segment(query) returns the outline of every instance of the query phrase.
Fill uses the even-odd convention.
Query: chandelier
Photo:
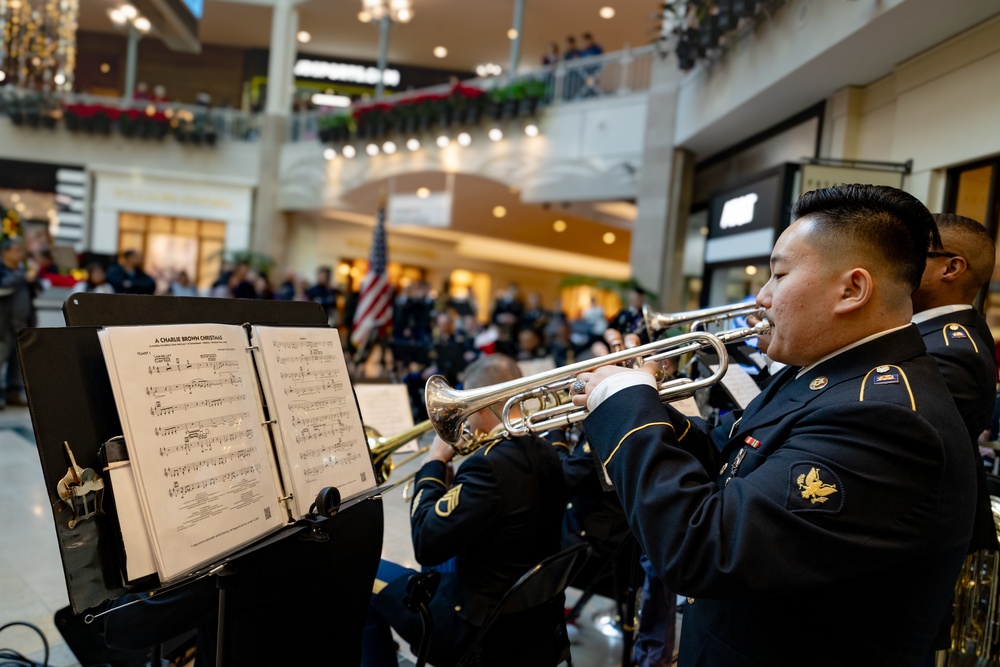
[[[76,60],[76,37],[79,0],[0,0],[0,81],[8,81],[19,87],[43,91],[72,90]]]
[[[393,23],[408,23],[413,17],[412,0],[362,0],[362,8],[358,15],[359,21],[366,23],[381,21],[386,15]]]

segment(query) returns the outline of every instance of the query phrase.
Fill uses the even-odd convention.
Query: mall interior
[[[427,381],[436,371],[460,386],[470,363],[500,352],[515,357],[525,377],[598,356],[604,330],[643,324],[642,306],[665,317],[752,300],[771,277],[769,254],[803,193],[848,182],[890,186],[911,194],[931,211],[973,218],[996,240],[1000,213],[1000,4],[993,0],[504,0],[0,0],[0,209],[5,269],[31,278],[29,322],[0,321],[9,334],[5,407],[0,412],[0,498],[0,663],[68,665],[221,664],[368,664],[368,594],[384,585],[377,558],[421,570],[417,536],[421,488],[406,488],[409,473],[427,474],[417,447],[438,445]],[[107,440],[123,433],[129,371],[107,376],[94,326],[123,324],[317,324],[331,327],[365,427],[375,427],[363,444],[392,487],[307,528],[245,556],[300,575],[251,610],[244,594],[270,578],[224,553],[237,571],[228,615],[221,555],[174,588],[163,567],[138,580],[127,573]],[[557,591],[567,622],[558,634],[558,659],[519,634],[496,598],[487,607],[499,620],[475,638],[470,664],[495,664],[499,643],[532,649],[514,664],[667,665],[677,662],[685,611],[698,602],[665,589],[666,622],[641,609],[650,597],[628,525],[616,534],[599,518],[607,555],[593,544],[588,564],[568,566]],[[460,664],[439,652],[448,635],[420,631],[420,611],[404,611],[417,640],[392,621],[398,664],[425,664],[420,639],[430,640],[431,665]],[[1000,272],[975,302],[995,337],[1000,337]],[[430,508],[442,519],[475,502],[458,484]],[[331,565],[322,567],[296,550],[326,529]],[[98,513],[85,500],[83,468],[109,481]],[[582,545],[599,538],[568,518],[575,500],[567,495],[561,530]],[[209,441],[215,425],[197,414],[179,448]],[[132,616],[134,645],[114,646],[109,619]],[[137,388],[171,368],[171,354],[152,355]],[[205,377],[223,377],[217,357],[202,355]],[[622,511],[592,467],[595,493]],[[322,638],[300,628],[329,612]],[[584,435],[569,427],[564,438],[584,450]],[[431,608],[446,596],[447,563]],[[20,260],[7,261],[9,241],[24,248]],[[295,438],[322,437],[316,421]],[[476,531],[461,541],[488,540]]]

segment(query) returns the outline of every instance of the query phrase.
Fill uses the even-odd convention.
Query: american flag
[[[352,343],[359,347],[368,341],[372,333],[390,322],[391,316],[392,295],[386,272],[387,259],[385,233],[385,207],[381,206],[378,211],[369,260],[369,266],[360,288],[357,308],[354,318],[351,336]]]

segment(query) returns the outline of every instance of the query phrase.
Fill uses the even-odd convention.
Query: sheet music
[[[126,557],[126,570],[127,580],[131,582],[143,577],[157,572],[140,500],[136,488],[133,470],[129,461],[121,461],[110,465],[108,472],[111,485],[114,491],[115,509],[122,536]]]
[[[414,425],[406,386],[401,384],[356,384],[354,389],[359,404],[364,425],[376,429],[381,437],[388,437],[409,429]],[[398,452],[416,451],[416,438],[401,447]]]
[[[287,490],[291,487],[293,508],[297,518],[308,512],[319,491],[326,486],[337,487],[343,500],[358,495],[375,487],[374,471],[337,330],[323,327],[270,327],[254,326],[251,331],[264,371],[263,385],[271,419],[278,420],[274,432]]]
[[[255,391],[255,381],[244,330],[239,326],[207,324],[105,328],[99,333],[114,391],[161,582],[170,580],[212,562],[218,554],[239,548],[284,523],[269,441],[261,424],[262,412]]]
[[[686,416],[691,417],[701,417],[701,412],[694,397],[689,396],[689,397],[675,401],[670,402],[670,405]]]
[[[730,364],[727,369],[726,373],[721,380],[722,385],[729,393],[740,408],[745,408],[761,391],[750,375],[736,364]],[[713,372],[718,370],[718,364],[711,364],[711,368]]]

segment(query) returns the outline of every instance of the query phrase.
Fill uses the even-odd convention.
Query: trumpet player
[[[608,366],[578,375],[573,403],[589,407],[585,430],[622,501],[630,525],[665,585],[688,598],[678,656],[680,665],[919,665],[925,660],[949,599],[970,538],[975,502],[975,466],[962,419],[912,320],[911,294],[920,284],[929,248],[941,244],[932,216],[918,200],[899,190],[883,186],[845,185],[806,193],[793,208],[793,223],[778,237],[770,257],[771,276],[756,298],[773,326],[768,356],[787,365],[741,415],[733,414],[712,430],[659,402],[651,363],[640,371]]]
[[[438,665],[454,664],[463,654],[489,612],[513,583],[542,559],[559,551],[560,528],[566,497],[560,459],[553,446],[534,436],[496,440],[468,456],[454,475],[449,471],[456,450],[437,437],[415,479],[410,515],[414,555],[423,566],[439,566],[454,558],[454,571],[444,572],[430,606],[434,624],[429,662]],[[397,665],[389,625],[415,647],[421,639],[421,618],[403,606],[410,570],[385,561],[379,567],[365,634],[363,666]],[[512,651],[510,659],[496,664],[528,664],[518,650],[533,651],[534,660],[544,660],[545,648],[554,648],[556,623],[562,619],[564,609],[560,600],[528,618],[519,615],[518,626],[505,628],[512,634],[491,648],[493,657]],[[513,359],[499,354],[479,358],[466,369],[465,384],[470,389],[517,379],[521,374]],[[487,434],[503,427],[491,409],[483,409],[469,416],[466,424],[473,432]]]

